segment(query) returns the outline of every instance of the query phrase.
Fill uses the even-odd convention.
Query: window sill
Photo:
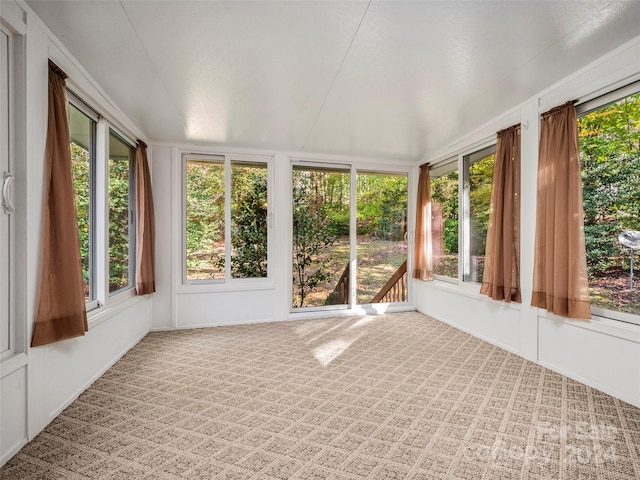
[[[607,335],[634,342],[640,344],[640,326],[618,320],[603,317],[593,314],[591,320],[570,319],[550,313],[543,309],[539,309],[539,316],[546,319],[560,322],[568,326],[580,328],[598,333]]]
[[[622,322],[640,327],[640,315],[623,312],[609,310],[599,307],[591,306],[592,317],[596,317],[613,321]]]
[[[435,278],[433,281],[425,282],[424,283],[437,289],[464,296],[477,300],[492,304],[502,304],[515,311],[520,311],[521,307],[521,304],[516,302],[506,302],[494,300],[487,296],[480,293],[480,285],[472,283],[464,282],[454,283],[454,281]]]
[[[109,299],[108,303],[92,310],[87,315],[88,319],[89,331],[121,312],[131,307],[141,301],[144,297],[135,294],[135,288]]]
[[[176,290],[176,294],[188,294],[211,293],[245,292],[248,291],[273,290],[275,289],[275,284],[271,281],[244,281],[240,281],[227,283],[213,283],[191,284],[183,284],[178,286]]]

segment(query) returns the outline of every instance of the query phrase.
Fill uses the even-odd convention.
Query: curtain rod
[[[567,101],[567,102],[561,105],[555,107],[541,114],[542,117],[545,117],[549,115],[557,112],[569,106],[573,106],[574,105],[579,101],[578,99],[574,99],[574,100]]]
[[[521,124],[519,123],[517,124],[516,124],[506,128],[499,131],[498,131],[496,135],[500,135],[516,129],[521,128]]]
[[[51,60],[49,58],[48,63],[50,71],[51,70],[58,75],[64,80],[68,79],[68,75],[56,64]]]

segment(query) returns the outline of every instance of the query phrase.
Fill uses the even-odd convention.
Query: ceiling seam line
[[[523,63],[517,66],[514,70],[509,73],[504,75],[498,80],[482,90],[481,94],[476,94],[474,99],[470,101],[467,105],[472,105],[476,103],[492,89],[500,85],[509,79],[515,77],[519,72],[523,71],[526,67],[534,62],[566,38],[570,36],[588,22],[590,19],[589,17],[582,21],[575,27],[561,36],[538,52]],[[610,1],[597,11],[600,13],[607,9],[617,2]]]
[[[344,54],[339,66],[324,97],[317,114],[306,138],[302,146],[302,150],[306,150],[307,144],[314,130],[328,98],[334,86],[349,53],[370,6],[373,0],[369,0],[361,18],[356,28],[349,44]]]
[[[189,137],[189,132],[186,121],[180,112],[182,111],[178,108],[162,78],[158,69],[152,59],[141,38],[126,9],[121,0],[118,1],[136,37],[156,75],[160,83],[168,98],[177,113],[187,138]]]

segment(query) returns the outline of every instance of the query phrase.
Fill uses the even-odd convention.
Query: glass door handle
[[[11,173],[5,171],[4,175],[2,191],[2,203],[4,210],[6,214],[10,214],[15,211],[15,207],[13,201],[13,185],[15,178]]]

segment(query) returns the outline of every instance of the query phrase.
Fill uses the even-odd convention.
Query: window
[[[135,149],[114,132],[110,130],[109,135],[108,185],[109,211],[108,243],[109,247],[109,295],[134,286],[135,258],[135,240],[134,169]]]
[[[69,104],[69,120],[72,169],[77,216],[85,297],[86,302],[92,302],[96,300],[95,250],[95,147],[96,121],[77,107],[73,102]],[[76,102],[77,105],[82,106],[81,102]],[[88,112],[87,108],[83,109]]]
[[[234,279],[258,279],[268,277],[268,164],[267,160],[240,159],[233,157],[206,155],[185,155],[183,168],[185,221],[184,243],[185,247],[185,283],[222,282]]]
[[[231,246],[230,265],[232,278],[262,278],[267,277],[267,227],[268,197],[267,164],[231,161]]]
[[[465,282],[481,283],[483,275],[486,241],[490,207],[492,174],[494,161],[495,145],[465,156],[463,160],[465,174],[463,195],[465,208],[465,219],[463,229],[463,278]]]
[[[431,185],[431,206],[433,262],[434,274],[445,280],[462,278],[464,282],[481,283],[484,267],[484,260],[490,205],[492,175],[495,149],[493,145],[464,156],[446,160],[430,169]],[[459,170],[460,166],[463,172],[462,190],[459,185]]]
[[[135,287],[135,149],[132,142],[110,128],[108,122],[72,92],[68,92],[69,110],[70,146],[82,270],[87,311],[106,303],[108,298]]]
[[[457,158],[446,162],[431,169],[431,207],[433,262],[433,270],[435,275],[456,279],[458,278],[459,221],[458,208],[459,203]]]
[[[580,158],[583,189],[585,241],[592,313],[631,322],[640,323],[640,279],[636,277],[640,251],[629,248],[620,242],[619,235],[626,231],[640,232],[640,92],[640,84],[635,84],[577,107],[578,115]],[[636,255],[635,280],[632,280],[632,257]]]

